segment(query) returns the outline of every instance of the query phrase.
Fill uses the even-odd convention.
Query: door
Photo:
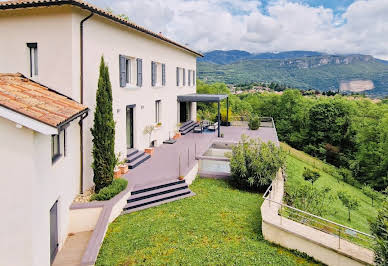
[[[180,122],[183,123],[187,121],[188,121],[187,112],[187,108],[188,104],[185,102],[181,102],[180,105]]]
[[[58,205],[58,201],[56,201],[50,210],[50,261],[52,265],[58,250],[58,221],[57,217]]]
[[[128,106],[127,106],[126,111],[126,131],[127,149],[135,148],[134,147],[134,107]]]

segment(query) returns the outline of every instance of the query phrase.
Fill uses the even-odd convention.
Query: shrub
[[[327,187],[323,187],[322,189],[310,186],[305,183],[291,186],[287,184],[285,199],[287,204],[302,210],[316,215],[323,216],[329,212],[331,203],[335,200],[331,192],[331,188]]]
[[[222,122],[226,123],[227,121],[227,109],[221,109],[220,112],[220,117]],[[232,111],[230,107],[228,113],[228,120],[231,121],[232,117],[233,113],[232,115]]]
[[[304,180],[305,180],[312,183],[313,186],[314,182],[318,180],[320,176],[320,174],[317,170],[308,168],[305,167],[304,170],[303,174]]]
[[[112,198],[118,194],[122,191],[127,187],[128,181],[125,179],[120,178],[118,179],[114,179],[112,183],[108,186],[103,188],[97,193],[92,195],[91,200],[103,201],[108,200]]]
[[[377,200],[381,198],[381,197],[380,193],[376,191],[368,185],[364,185],[362,188],[362,192],[368,197],[371,198],[372,202],[372,206],[374,206],[374,200]]]
[[[375,259],[376,265],[388,265],[388,198],[383,203],[381,208],[379,209],[377,217],[372,221],[370,225],[372,234],[375,238],[376,242],[374,246],[375,255]]]
[[[256,190],[262,190],[266,188],[276,176],[279,168],[283,167],[285,160],[285,154],[280,148],[275,146],[272,142],[266,143],[262,142],[258,139],[249,139],[247,136],[243,135],[240,142],[232,148],[231,161],[230,159],[231,175],[231,182],[238,186],[238,187]]]
[[[359,201],[348,193],[349,192],[344,191],[340,191],[336,193],[338,197],[342,203],[348,210],[348,220],[350,223],[351,219],[351,211],[353,210],[357,210],[359,207]]]
[[[251,130],[255,130],[259,129],[260,125],[260,120],[259,116],[255,115],[254,115],[250,117],[248,124],[249,129]]]

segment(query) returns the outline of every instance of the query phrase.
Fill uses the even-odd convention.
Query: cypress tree
[[[112,97],[112,92],[108,66],[105,64],[103,56],[101,59],[99,73],[98,88],[96,94],[96,107],[94,115],[94,124],[91,130],[93,137],[93,161],[92,166],[94,173],[93,180],[95,184],[95,191],[97,192],[101,189],[111,184],[113,180],[113,173],[115,165],[115,155],[114,151],[115,139],[115,123],[113,118]]]

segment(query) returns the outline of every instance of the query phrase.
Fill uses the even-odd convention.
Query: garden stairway
[[[195,122],[191,120],[190,121],[184,122],[179,129],[180,133],[183,135],[185,135],[192,131],[193,131],[193,130],[197,125],[198,127],[198,123]]]
[[[133,212],[160,205],[169,202],[196,195],[188,187],[187,183],[183,180],[176,180],[171,180],[152,184],[148,185],[135,187],[127,201],[127,203],[123,209],[123,214]]]
[[[128,168],[131,169],[135,168],[146,161],[147,160],[151,157],[151,155],[141,152],[136,149],[129,149],[127,150],[127,154],[126,163],[128,164]]]

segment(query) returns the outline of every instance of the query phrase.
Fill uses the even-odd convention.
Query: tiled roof
[[[71,99],[56,92],[25,77],[21,74],[0,74],[0,106],[4,107],[43,123],[54,127],[58,127],[63,124],[77,117],[89,109],[88,108]]]
[[[160,34],[155,33],[132,22],[124,19],[111,13],[107,11],[97,7],[85,1],[79,0],[16,0],[12,1],[0,2],[0,10],[37,7],[52,6],[67,5],[71,5],[79,7],[85,9],[102,16],[114,21],[122,24],[134,29],[152,36],[161,40],[169,43],[181,48],[194,54],[197,56],[203,57],[203,55],[185,46],[171,40],[167,38]]]

